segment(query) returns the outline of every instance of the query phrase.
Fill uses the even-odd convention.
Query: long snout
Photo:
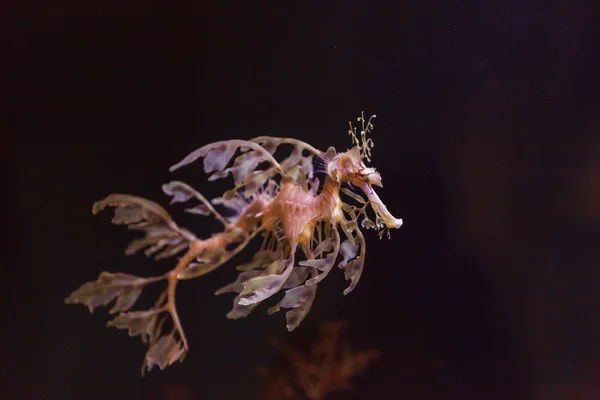
[[[377,214],[383,219],[385,224],[388,229],[392,229],[393,228],[397,229],[401,227],[404,221],[400,218],[395,218],[388,210],[372,187],[372,186],[364,182],[360,187],[369,199],[371,205]]]

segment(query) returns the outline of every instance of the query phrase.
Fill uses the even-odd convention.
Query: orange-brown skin
[[[341,214],[341,201],[339,197],[339,184],[327,177],[322,191],[318,196],[314,196],[290,180],[284,181],[279,192],[265,208],[262,227],[266,230],[273,230],[277,223],[281,222],[286,239],[299,245],[303,248],[307,248],[312,240],[315,223],[319,221],[337,221],[335,216]]]

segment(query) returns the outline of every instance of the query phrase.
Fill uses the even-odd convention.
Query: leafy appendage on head
[[[360,117],[357,118],[357,121],[361,123],[360,141],[356,134],[356,127],[353,127],[351,122],[349,122],[349,129],[348,134],[352,136],[352,144],[360,148],[360,153],[362,158],[370,162],[371,150],[375,144],[372,139],[367,137],[367,133],[371,132],[375,126],[371,123],[372,119],[376,118],[376,115],[372,115],[367,122],[364,116],[364,112],[362,112]]]
[[[346,171],[345,181],[357,186],[367,198],[367,201],[360,195],[346,188],[340,188],[341,192],[362,206],[350,205],[347,201],[343,201],[343,211],[351,216],[349,223],[358,223],[358,219],[362,217],[361,228],[379,230],[379,238],[381,239],[385,231],[390,238],[390,229],[399,229],[403,223],[402,219],[395,218],[387,209],[373,188],[373,186],[383,187],[381,177],[375,168],[365,166],[364,161],[371,161],[371,150],[374,144],[366,135],[374,129],[371,121],[376,115],[371,116],[367,122],[364,117],[364,112],[358,119],[362,126],[360,140],[356,134],[356,128],[353,128],[351,122],[349,133],[352,137],[354,148],[345,153],[346,158],[338,161]],[[375,213],[375,221],[371,220],[366,212],[369,205]]]

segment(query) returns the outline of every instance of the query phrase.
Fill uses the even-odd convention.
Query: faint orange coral
[[[343,333],[347,323],[336,321],[322,324],[320,328],[320,336],[312,345],[308,355],[293,347],[282,343],[277,340],[272,340],[273,346],[282,352],[287,359],[290,369],[274,371],[260,366],[259,371],[266,382],[259,397],[266,400],[290,400],[302,398],[307,398],[313,400],[321,400],[334,391],[351,389],[350,379],[362,371],[374,360],[380,355],[378,350],[353,351],[348,341],[343,340]]]

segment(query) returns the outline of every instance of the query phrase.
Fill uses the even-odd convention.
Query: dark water
[[[592,1],[548,2],[406,2],[295,4],[186,2],[180,5],[128,1],[116,3],[7,1],[0,7],[0,28],[3,116],[0,122],[6,237],[1,270],[3,326],[1,395],[10,399],[225,399],[256,398],[262,383],[256,370],[259,365],[278,365],[278,354],[267,343],[272,335],[302,348],[315,339],[320,322],[342,318],[348,322],[347,338],[358,348],[377,348],[382,356],[355,381],[353,390],[337,394],[331,399],[594,399],[600,397],[600,250],[600,104],[598,6]],[[235,278],[230,266],[180,286],[178,304],[192,348],[183,364],[139,377],[145,347],[121,331],[104,328],[107,314],[101,309],[92,316],[81,306],[64,306],[63,297],[104,270],[150,275],[170,266],[121,253],[133,234],[110,224],[108,215],[91,216],[91,204],[111,192],[128,192],[168,204],[160,185],[172,179],[185,180],[212,198],[224,187],[207,184],[199,166],[171,175],[167,168],[192,150],[211,141],[267,135],[295,137],[322,149],[351,147],[346,124],[361,112],[376,113],[373,158],[386,186],[378,193],[393,214],[404,219],[404,226],[387,241],[367,233],[367,262],[358,288],[345,298],[343,275],[336,270],[321,284],[311,313],[296,332],[286,333],[283,313],[267,317],[264,305],[243,321],[226,320],[232,297],[213,297],[212,292]],[[220,228],[217,222],[175,212],[177,219],[203,237]]]

